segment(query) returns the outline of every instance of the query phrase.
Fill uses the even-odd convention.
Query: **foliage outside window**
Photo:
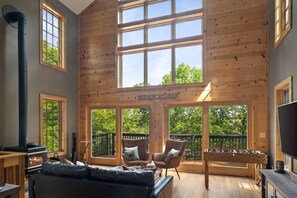
[[[115,157],[116,133],[116,110],[114,109],[109,109],[105,108],[107,109],[92,109],[91,112],[91,151],[92,157],[100,157],[113,158]]]
[[[248,149],[248,109],[247,105],[213,105],[209,107],[209,148],[216,149],[228,149],[226,150],[235,149]],[[228,166],[245,167],[248,165],[245,163],[235,163],[229,162],[224,163],[216,162],[215,165],[224,166]]]
[[[292,27],[292,0],[275,0],[275,40],[274,38],[275,43],[275,47],[279,44],[291,29]]]
[[[92,157],[100,157],[111,158],[115,156],[116,150],[116,110],[111,108],[109,109],[101,109],[92,109],[91,111],[92,145]],[[121,113],[122,117],[122,137],[126,139],[132,139],[149,138],[149,125],[150,117],[149,108],[128,108],[122,109]]]
[[[149,135],[149,123],[150,118],[149,109],[147,108],[128,108],[126,109],[122,109],[122,130],[123,136],[127,135],[127,138],[134,139],[138,137],[136,137],[134,138],[129,136],[129,134],[138,134],[135,136],[140,136],[143,134]]]
[[[64,43],[64,26],[65,22],[64,18],[61,14],[45,3],[43,1],[42,5],[41,20],[40,53],[40,58],[41,64],[57,69],[64,71],[66,70],[65,62]]]
[[[41,106],[40,107],[41,133],[40,138],[41,145],[45,146],[49,152],[61,152],[61,154],[66,154],[66,99],[60,97],[41,94],[40,98],[40,102]]]
[[[118,31],[119,29],[118,44],[119,63],[118,70],[119,87],[136,87],[160,85],[180,84],[189,83],[198,83],[203,81],[203,23],[203,9],[202,0],[151,0],[146,2],[138,1],[120,4],[119,8]],[[185,70],[195,77],[184,80],[180,80],[180,70]]]
[[[187,142],[185,153],[182,161],[202,161],[202,107],[196,106],[182,106],[180,107],[173,107],[169,108],[169,124],[170,138],[186,140]]]

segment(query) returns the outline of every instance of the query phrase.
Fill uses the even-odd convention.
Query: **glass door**
[[[209,119],[209,140],[208,138],[209,145],[209,149],[223,149],[228,151],[232,151],[238,149],[248,149],[248,105],[210,105],[208,109]],[[216,166],[241,167],[247,167],[247,163],[221,162],[210,163]]]
[[[182,162],[182,164],[195,164],[199,163],[201,166],[202,154],[202,107],[198,106],[177,106],[169,108],[169,135],[171,139],[175,139],[186,140],[187,144]]]

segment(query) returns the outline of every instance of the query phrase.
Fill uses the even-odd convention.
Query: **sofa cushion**
[[[118,170],[108,169],[94,168],[90,168],[90,179],[104,181],[109,182],[113,182],[129,184],[145,186],[149,186],[147,187],[152,188],[154,187],[154,174],[152,171],[148,171],[140,170],[142,171],[132,170]]]
[[[65,164],[60,164],[48,162],[46,162],[42,164],[42,173],[48,175],[58,176],[76,178],[85,178],[89,177],[90,173],[90,171],[89,167],[85,166],[81,166]]]

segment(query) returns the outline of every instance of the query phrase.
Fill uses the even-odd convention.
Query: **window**
[[[121,125],[117,119],[117,112],[115,108],[95,108],[91,109],[91,150],[92,158],[100,158],[111,159],[116,157],[116,153],[117,149],[116,145],[119,143],[116,137],[116,130],[119,125],[122,127],[122,138],[129,139],[149,138],[149,133],[150,113],[149,108],[145,107],[141,108],[127,108],[121,109]]]
[[[202,107],[198,106],[179,106],[174,107],[169,107],[169,128],[170,138],[175,139],[179,139],[187,141],[184,157],[183,155],[183,162],[194,163],[202,160],[202,115]]]
[[[214,149],[224,149],[228,150],[233,149],[248,149],[248,105],[210,105],[209,108],[209,148]],[[237,163],[235,164],[231,162],[230,163],[224,162],[225,163],[217,162],[215,163],[210,163],[215,165],[224,166],[235,166],[246,167],[246,163]]]
[[[138,87],[175,84],[194,83],[198,83],[203,81],[203,25],[202,0],[152,0],[143,2],[138,1],[123,3],[119,6],[119,11],[118,28],[119,32],[118,39],[118,52],[119,56],[118,75],[118,87],[124,88],[129,87]]]
[[[64,71],[66,70],[65,60],[64,45],[64,17],[51,7],[44,3],[42,5],[41,20],[40,53],[40,58],[41,64],[57,69]]]
[[[292,0],[275,0],[275,48],[287,34],[291,29],[292,23]]]
[[[116,151],[115,147],[116,143],[116,110],[111,108],[107,108],[101,109],[97,108],[99,109],[92,109],[91,112],[91,151],[92,157],[94,157],[115,158]]]
[[[275,86],[274,94],[275,100],[275,120],[278,120],[277,106],[288,103],[292,101],[292,88],[293,80],[292,76],[289,77]],[[274,144],[275,152],[275,161],[278,160],[283,160],[285,163],[285,170],[290,171],[292,170],[292,159],[288,156],[282,153],[281,142],[280,136],[279,125],[277,121],[275,121],[275,146]]]
[[[129,139],[148,138],[149,134],[150,113],[149,108],[145,107],[147,108],[128,108],[122,109],[122,132],[123,138]]]
[[[40,94],[40,123],[41,121],[40,128],[41,126],[40,133],[40,141],[41,145],[45,146],[49,152],[59,152],[62,154],[66,154],[66,142],[67,138],[66,133],[66,99],[61,97],[48,95],[44,94]]]

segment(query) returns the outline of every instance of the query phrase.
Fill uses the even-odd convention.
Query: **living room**
[[[182,176],[187,173],[203,175],[204,171],[203,150],[210,148],[228,148],[224,142],[236,134],[216,134],[213,121],[220,119],[213,114],[225,108],[244,110],[244,130],[240,135],[244,143],[235,149],[257,150],[268,155],[267,169],[275,169],[277,160],[283,160],[288,171],[297,173],[297,161],[283,156],[277,114],[277,105],[297,100],[294,78],[297,75],[294,62],[296,56],[295,1],[243,0],[197,0],[143,1],[91,0],[87,1],[45,0],[0,0],[2,12],[0,19],[0,62],[2,67],[1,78],[0,99],[1,103],[0,146],[4,148],[19,145],[19,101],[24,101],[19,99],[18,46],[18,32],[15,24],[8,24],[3,15],[5,5],[10,5],[23,13],[26,18],[27,100],[26,142],[46,146],[50,157],[57,152],[60,157],[70,159],[74,157],[79,161],[86,161],[91,165],[116,166],[124,164],[121,153],[122,147],[120,139],[139,135],[137,132],[148,138],[148,151],[152,160],[152,154],[163,152],[167,140],[171,138],[183,139],[196,145],[188,149],[178,169],[181,173],[181,181],[177,181],[175,170],[171,173],[176,184],[188,178]],[[212,175],[223,175],[255,178],[255,168],[253,164],[228,163],[230,164],[212,164],[209,168],[211,188]],[[45,136],[50,125],[46,116],[50,106],[59,105],[58,148],[50,148]],[[144,112],[142,131],[126,134],[130,130],[129,113]],[[182,82],[178,72],[183,63],[197,66],[191,73],[198,72],[196,79]],[[103,143],[95,140],[96,132],[104,129],[105,135],[110,134],[106,153],[97,150]],[[193,109],[200,115],[194,117],[180,118],[178,112]],[[59,25],[48,28],[52,23],[45,17],[48,13],[61,21]],[[49,51],[60,50],[57,60],[53,61]],[[177,126],[188,122],[189,127],[184,133]],[[192,125],[197,127],[196,133],[189,132]],[[58,46],[54,46],[54,39],[59,39]],[[195,117],[198,124],[191,123]],[[107,111],[111,117],[103,116]],[[132,18],[142,14],[140,19]],[[177,119],[179,124],[172,125]],[[274,16],[281,16],[278,21]],[[238,134],[236,141],[241,141]],[[154,8],[160,12],[153,12]],[[75,144],[76,150],[72,152]]]

